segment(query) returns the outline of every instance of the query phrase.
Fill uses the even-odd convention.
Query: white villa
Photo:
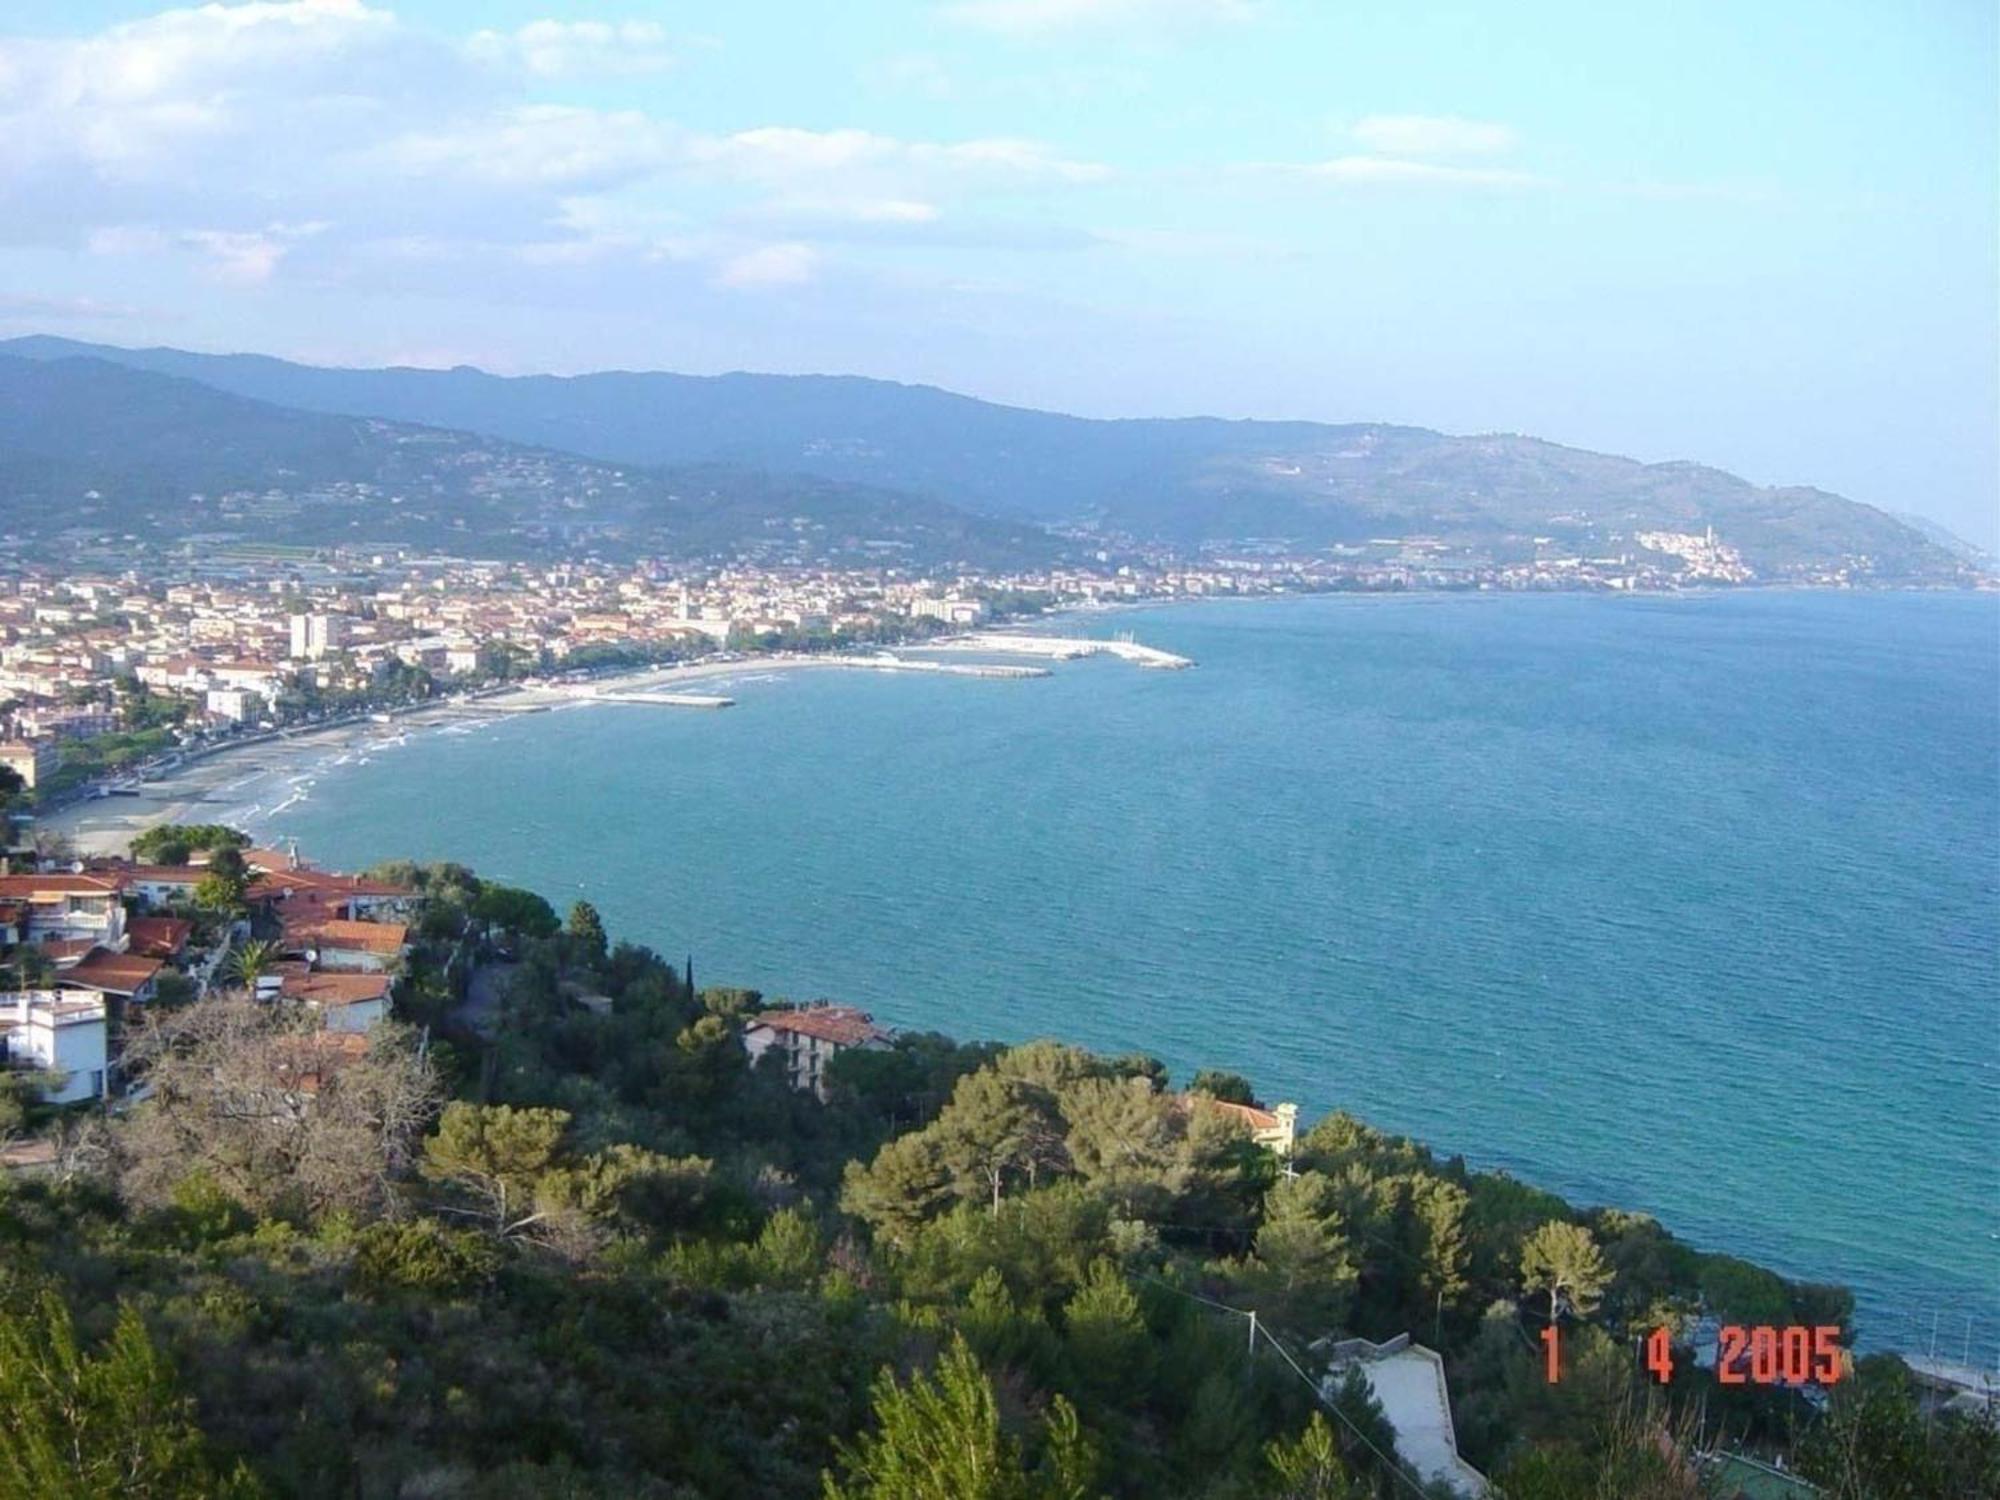
[[[51,1102],[64,1105],[108,1096],[106,1001],[74,992],[38,990],[0,993],[0,1058],[12,1066],[63,1074],[63,1082],[46,1096]]]

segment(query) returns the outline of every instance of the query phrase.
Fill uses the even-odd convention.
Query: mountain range
[[[933,560],[1033,556],[1043,527],[1190,549],[1257,539],[1301,552],[1388,537],[1428,537],[1506,562],[1552,548],[1596,555],[1632,550],[1637,532],[1714,532],[1763,578],[1799,577],[1839,569],[1884,580],[1953,578],[1968,565],[1951,547],[1902,517],[1813,488],[1763,488],[1721,470],[1686,462],[1647,464],[1516,435],[1454,436],[1412,426],[1178,419],[1095,420],[999,405],[933,388],[845,376],[685,375],[660,372],[504,377],[472,369],[329,369],[262,356],[123,349],[39,336],[0,342],[4,363],[105,364],[165,383],[129,417],[118,408],[43,427],[25,466],[52,478],[81,458],[132,477],[226,473],[245,486],[296,443],[316,474],[407,487],[414,462],[434,462],[433,502],[449,534],[484,536],[523,500],[519,485],[496,484],[494,470],[566,465],[557,503],[543,474],[529,526],[539,538],[586,534],[601,544],[658,540],[713,545],[818,526],[850,552],[876,542]],[[189,385],[244,403],[199,405]],[[21,463],[0,460],[0,474],[18,485]],[[10,392],[34,381],[16,370],[4,382]],[[0,415],[0,439],[20,440]],[[83,398],[72,370],[68,397]]]
[[[629,466],[436,426],[296,409],[237,395],[198,382],[90,357],[17,358],[0,351],[0,531],[31,541],[110,534],[165,546],[201,535],[308,545],[404,547],[483,556],[539,556],[554,551],[744,557],[772,563],[1034,566],[1059,555],[1058,540],[1032,524],[976,515],[920,494],[805,475],[778,476],[732,465]]]

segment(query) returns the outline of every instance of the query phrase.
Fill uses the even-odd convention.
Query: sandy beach
[[[158,823],[244,822],[267,817],[305,795],[316,770],[404,745],[412,736],[489,723],[510,715],[589,706],[593,692],[676,691],[697,683],[712,686],[775,671],[865,669],[855,656],[771,655],[640,669],[594,678],[583,684],[548,684],[503,688],[329,724],[266,734],[196,752],[172,768],[152,774],[138,784],[138,795],[114,795],[81,800],[40,817],[38,826],[63,834],[82,855],[124,854],[133,836]]]

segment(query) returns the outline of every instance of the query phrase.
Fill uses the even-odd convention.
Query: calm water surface
[[[702,979],[858,1002],[902,1026],[1153,1051],[1175,1068],[1230,1066],[1313,1114],[1339,1107],[1578,1198],[1648,1209],[1695,1242],[1857,1288],[1866,1340],[1945,1350],[1992,1364],[2000,1344],[2000,598],[1796,593],[1657,599],[1546,597],[1327,598],[1175,608],[1082,621],[1195,657],[1198,671],[1162,674],[1090,660],[1023,682],[745,669],[727,713],[595,705],[431,734],[318,769],[258,832],[293,834],[321,862],[350,868],[388,857],[454,858],[567,903],[587,895],[614,932],[696,960]]]

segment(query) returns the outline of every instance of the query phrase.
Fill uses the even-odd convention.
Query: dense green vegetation
[[[247,836],[234,828],[218,824],[185,824],[163,823],[144,830],[129,841],[129,850],[134,860],[169,865],[186,865],[196,853],[213,854],[225,850],[241,850],[249,844]]]
[[[310,1017],[223,997],[157,1015],[132,1043],[152,1097],[120,1118],[63,1120],[57,1169],[0,1184],[0,1352],[34,1350],[0,1373],[0,1495],[121,1493],[141,1496],[1006,1497],[1336,1497],[1422,1493],[1396,1470],[1392,1435],[1359,1382],[1322,1396],[1302,1374],[1327,1334],[1413,1335],[1446,1353],[1461,1446],[1515,1500],[1699,1495],[1698,1478],[1671,1455],[1700,1407],[1709,1433],[1794,1456],[1844,1497],[1994,1494],[2000,1453],[1992,1433],[1950,1418],[1922,1419],[1894,1361],[1863,1360],[1824,1416],[1784,1391],[1723,1389],[1692,1371],[1663,1394],[1647,1389],[1631,1337],[1702,1308],[1740,1321],[1845,1323],[1849,1298],[1684,1246],[1648,1217],[1572,1205],[1336,1113],[1304,1132],[1287,1167],[1207,1099],[1242,1098],[1248,1081],[1215,1073],[1181,1096],[1151,1057],[1100,1057],[1051,1041],[1007,1048],[919,1034],[834,1059],[829,1103],[790,1089],[777,1064],[748,1066],[740,1026],[762,997],[728,987],[695,990],[675,965],[609,937],[587,903],[562,918],[543,899],[448,866],[384,868],[428,896],[392,1023],[377,1029],[366,1059],[326,1062]],[[465,1009],[470,954],[514,954],[497,1015]],[[1537,1334],[1554,1309],[1563,1326],[1566,1378],[1548,1386]]]

